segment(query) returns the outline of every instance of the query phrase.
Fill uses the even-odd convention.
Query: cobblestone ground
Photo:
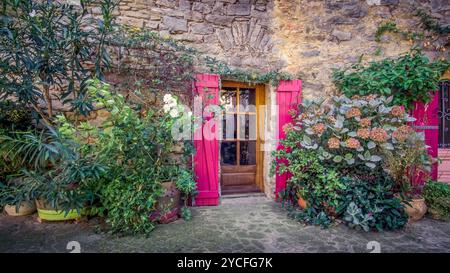
[[[230,198],[224,199],[221,206],[193,208],[194,219],[187,222],[181,220],[165,225],[158,226],[148,237],[140,236],[119,237],[95,232],[95,223],[38,223],[34,217],[14,217],[0,216],[0,252],[67,252],[66,246],[69,241],[80,241],[82,252],[369,252],[366,247],[369,241],[378,241],[381,245],[381,252],[450,252],[450,223],[427,219],[408,225],[403,231],[377,233],[373,232],[366,233],[352,230],[342,224],[326,230],[313,226],[305,226],[286,217],[286,212],[277,204],[268,198],[260,197]]]

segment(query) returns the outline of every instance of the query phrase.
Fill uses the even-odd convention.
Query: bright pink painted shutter
[[[425,132],[425,142],[429,147],[428,152],[433,158],[437,157],[438,153],[438,145],[439,123],[438,115],[439,107],[439,92],[431,92],[433,97],[432,101],[426,104],[419,102],[415,102],[412,109],[411,114],[417,120],[412,123],[412,126],[415,127],[417,132]],[[432,179],[437,179],[437,164],[434,164],[431,175]],[[423,175],[419,174],[416,181],[418,183],[423,183],[422,178]]]
[[[277,129],[277,140],[285,139],[285,133],[283,129],[283,126],[288,123],[292,122],[292,118],[288,111],[291,109],[297,109],[297,105],[301,103],[301,80],[292,80],[288,81],[280,81],[279,85],[276,91],[277,95],[278,114]],[[279,192],[283,190],[286,186],[286,183],[289,177],[288,173],[281,175],[276,174],[276,184],[275,193],[277,197]],[[283,147],[279,142],[277,149],[281,149]]]
[[[195,198],[195,205],[200,206],[219,205],[219,174],[218,170],[219,158],[219,148],[218,139],[215,135],[217,131],[217,126],[212,126],[213,130],[205,127],[205,122],[214,122],[213,118],[213,114],[203,110],[209,105],[218,105],[219,99],[219,76],[210,74],[198,74],[194,83],[196,95],[199,95],[202,99],[202,111],[203,121],[194,134],[194,145],[196,152],[194,159],[194,171],[196,178],[198,194]],[[212,131],[213,137],[211,137],[210,131]]]

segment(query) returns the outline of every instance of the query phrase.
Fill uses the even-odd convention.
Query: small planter
[[[308,205],[306,200],[304,199],[303,198],[298,192],[297,195],[299,208],[300,206],[302,209],[306,209]]]
[[[164,194],[159,198],[157,202],[156,211],[150,215],[150,219],[154,221],[165,224],[177,220],[179,216],[181,193],[176,187],[174,182],[163,182],[162,185],[164,189]]]
[[[417,221],[423,218],[427,211],[427,207],[424,198],[413,198],[409,203],[405,205],[405,211],[409,217],[410,221]]]
[[[302,209],[306,209],[307,207],[307,201],[305,200],[301,197],[299,197],[298,200],[298,204]]]
[[[77,220],[81,218],[82,214],[82,212],[78,213],[79,212],[75,209],[70,210],[66,215],[66,211],[57,210],[53,207],[44,201],[42,200],[36,200],[36,205],[38,213],[38,221],[40,222],[44,220],[45,221],[58,221]]]
[[[19,207],[17,211],[16,209],[16,205],[5,205],[4,209],[7,214],[11,216],[22,216],[29,215],[35,212],[36,210],[36,206],[34,202],[35,201],[23,201],[25,202],[21,202]]]

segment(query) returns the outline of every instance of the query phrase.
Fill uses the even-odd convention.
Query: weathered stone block
[[[318,50],[309,50],[311,51],[306,51],[301,53],[302,56],[307,57],[314,57],[320,55],[320,51]]]
[[[251,5],[249,4],[239,4],[241,3],[237,4],[229,5],[227,8],[227,15],[241,16],[245,16],[250,15],[251,9]]]
[[[204,21],[203,14],[197,11],[187,11],[184,16],[185,19],[192,21],[200,22]]]
[[[174,8],[176,5],[176,1],[172,0],[157,0],[156,3],[156,4],[161,6],[166,7]]]
[[[189,0],[181,0],[179,1],[179,5],[178,9],[183,11],[187,11],[191,9],[191,4]]]
[[[194,2],[192,8],[192,10],[200,12],[204,14],[208,14],[211,13],[211,9],[212,10],[210,5],[206,3]]]
[[[347,41],[351,39],[352,35],[352,33],[348,32],[346,32],[335,29],[331,34],[332,36],[336,38],[340,41]]]
[[[211,22],[211,23],[221,25],[228,26],[232,23],[234,18],[233,17],[220,15],[210,14],[205,17],[206,21]]]
[[[199,34],[211,34],[214,32],[214,28],[209,24],[205,23],[193,23],[190,25],[190,29],[192,33]]]
[[[183,19],[176,18],[174,17],[164,16],[162,22],[171,32],[185,32],[188,30],[187,25],[187,20]]]

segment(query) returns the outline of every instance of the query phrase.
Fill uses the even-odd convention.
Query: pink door
[[[201,112],[195,114],[203,119],[197,124],[199,125],[194,134],[194,145],[196,152],[194,159],[194,173],[196,177],[198,194],[195,198],[195,205],[200,206],[219,205],[219,175],[218,171],[219,157],[219,148],[217,134],[217,127],[213,118],[213,114],[208,108],[208,106],[212,107],[219,104],[219,76],[211,74],[197,74],[194,86],[194,91],[197,96],[196,100],[201,106]]]
[[[289,110],[293,109],[297,109],[297,105],[301,103],[301,80],[292,80],[288,81],[280,81],[279,85],[276,91],[277,93],[278,116],[277,127],[277,139],[279,140],[285,138],[285,133],[282,127],[288,123],[292,122],[292,118],[290,114],[289,115]],[[289,177],[289,174],[278,175],[277,173],[276,178],[276,182],[275,193],[277,197],[279,192],[283,190],[286,186],[286,183]],[[277,149],[283,148],[279,142]]]
[[[416,120],[412,124],[416,131],[425,133],[425,142],[429,147],[428,152],[432,157],[436,158],[438,154],[438,148],[439,120],[438,116],[439,106],[439,92],[432,92],[433,99],[429,103],[425,104],[421,102],[415,102],[411,114]],[[431,175],[431,179],[437,179],[437,162],[433,167]],[[423,183],[421,175],[417,181],[419,183]]]

